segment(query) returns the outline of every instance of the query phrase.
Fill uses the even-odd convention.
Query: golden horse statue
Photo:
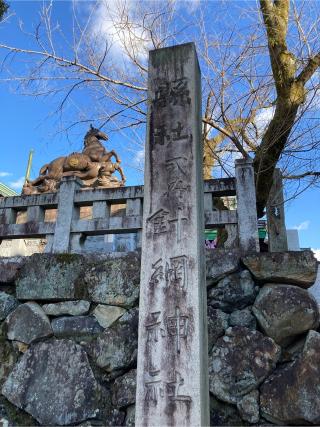
[[[126,178],[120,165],[121,161],[117,154],[114,150],[108,152],[99,140],[108,140],[108,136],[100,130],[90,126],[89,130],[85,136],[84,141],[84,147],[81,153],[76,152],[64,157],[59,157],[55,159],[41,168],[38,177],[32,181],[27,181],[23,187],[22,194],[33,194],[57,191],[61,180],[65,176],[75,176],[80,178],[83,182],[85,187],[103,187],[107,188],[114,187],[119,187],[124,185]],[[117,171],[120,173],[121,180],[111,175]],[[115,159],[115,164],[110,160],[113,156]]]

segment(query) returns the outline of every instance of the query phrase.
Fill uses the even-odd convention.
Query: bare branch
[[[248,154],[246,151],[242,146],[240,142],[228,131],[212,121],[213,120],[208,120],[204,118],[203,117],[202,121],[207,124],[208,124],[223,134],[228,137],[237,148],[242,155],[246,158],[250,156]]]
[[[297,81],[301,82],[304,85],[313,75],[320,66],[320,52],[311,58],[310,58],[307,64],[303,70],[301,72],[297,78]]]
[[[54,55],[53,53],[48,52],[44,52],[33,50],[23,49],[5,45],[0,44],[0,48],[6,49],[12,52],[22,53],[41,56],[50,59],[54,60],[59,65],[70,67],[74,67],[83,72],[99,77],[100,80],[110,83],[139,91],[147,91],[147,87],[142,87],[126,82],[114,79],[107,76],[85,65],[74,60],[72,61],[62,57]]]

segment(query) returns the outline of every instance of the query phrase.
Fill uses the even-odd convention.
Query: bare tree
[[[60,96],[57,110],[60,114],[71,102],[78,112],[64,129],[88,121],[95,121],[98,126],[119,131],[129,128],[135,145],[132,149],[141,149],[144,129],[146,116],[147,76],[147,51],[196,38],[203,74],[203,97],[204,101],[203,134],[205,151],[204,160],[204,177],[209,178],[214,170],[228,174],[236,156],[253,157],[256,177],[258,215],[262,216],[271,186],[274,168],[279,164],[285,176],[293,180],[306,181],[306,185],[317,183],[320,175],[317,165],[319,161],[319,124],[316,119],[319,109],[319,85],[320,46],[318,29],[319,17],[316,2],[302,1],[297,4],[288,0],[260,0],[260,6],[253,3],[245,6],[236,2],[221,2],[218,11],[216,5],[204,1],[196,4],[191,12],[183,10],[181,3],[172,1],[157,2],[105,1],[91,4],[85,21],[74,3],[72,37],[64,35],[60,26],[52,17],[52,3],[44,3],[41,11],[40,22],[34,33],[27,35],[33,39],[34,49],[0,44],[0,48],[7,53],[1,67],[8,72],[7,81],[18,83],[20,91],[31,94]],[[12,55],[30,62],[29,72],[19,75],[9,59]],[[85,90],[90,106],[85,110],[78,101],[77,92]]]
[[[3,17],[6,13],[9,7],[9,6],[4,0],[0,0],[0,21],[1,21]]]
[[[314,10],[310,9],[311,2],[299,2],[299,10],[292,2],[292,14],[289,14],[290,4],[289,0],[260,0],[260,7],[262,22],[249,23],[241,40],[235,28],[230,28],[222,39],[213,38],[202,23],[203,56],[207,66],[206,82],[209,89],[204,120],[204,134],[207,151],[215,151],[205,158],[205,162],[214,160],[221,151],[226,159],[226,152],[231,153],[235,150],[245,157],[250,155],[254,157],[258,215],[262,216],[266,205],[273,178],[274,169],[279,161],[286,177],[295,180],[308,179],[314,182],[319,179],[319,121],[315,121],[320,106],[318,102],[320,83],[317,71],[320,65],[320,47],[318,31],[319,15],[316,4]],[[208,126],[217,131],[209,138]]]

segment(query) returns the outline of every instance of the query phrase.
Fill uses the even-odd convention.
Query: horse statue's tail
[[[42,166],[39,172],[39,175],[45,175],[48,169],[49,165],[50,164],[44,164],[46,165]]]

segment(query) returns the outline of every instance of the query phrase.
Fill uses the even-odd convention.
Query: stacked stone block
[[[138,254],[132,253],[123,257],[67,255],[34,255],[28,258],[0,259],[0,421],[5,425],[123,425],[134,426],[140,258]],[[319,425],[320,417],[320,344],[318,304],[307,290],[315,282],[318,265],[310,252],[259,254],[242,257],[235,251],[207,251],[207,268],[209,351],[209,374],[211,425],[245,425],[282,424]]]

